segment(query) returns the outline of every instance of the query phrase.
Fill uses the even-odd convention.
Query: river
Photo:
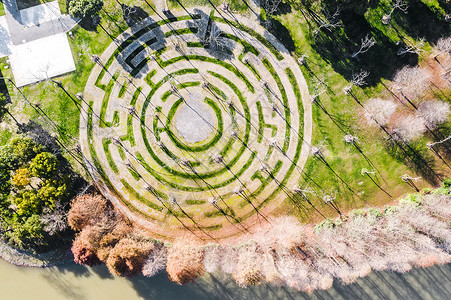
[[[243,289],[236,285],[229,277],[207,275],[193,283],[182,286],[178,286],[168,280],[166,274],[161,274],[152,278],[137,276],[130,278],[119,278],[111,276],[104,266],[89,268],[71,263],[59,267],[45,268],[22,268],[14,266],[4,261],[0,261],[0,299],[10,300],[21,299],[39,300],[90,299],[103,300],[142,299],[175,300],[192,299],[196,300],[211,299],[252,299],[261,300],[284,299],[294,300],[299,299],[389,299],[451,299],[451,264],[443,266],[436,266],[425,269],[415,269],[405,274],[397,274],[390,272],[374,272],[353,284],[345,286],[339,283],[334,284],[334,288],[324,291],[317,291],[310,295],[298,292],[290,288],[267,285],[262,285]]]

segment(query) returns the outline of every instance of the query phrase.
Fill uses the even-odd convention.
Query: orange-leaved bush
[[[204,254],[203,250],[200,246],[193,244],[188,244],[186,240],[182,240],[180,241],[176,241],[168,250],[167,264],[166,268],[169,278],[173,281],[179,284],[183,284],[194,280],[204,274],[204,266],[203,262]]]
[[[107,261],[106,259],[106,264],[108,268],[111,273],[117,276],[128,276],[136,274],[141,271],[145,261],[155,246],[154,243],[147,241],[138,241],[132,238],[123,238],[118,242],[110,252]]]
[[[103,222],[110,217],[112,210],[111,206],[105,198],[98,194],[85,194],[77,197],[73,200],[71,204],[71,208],[68,215],[68,224],[72,229],[77,231],[81,231],[85,226]]]

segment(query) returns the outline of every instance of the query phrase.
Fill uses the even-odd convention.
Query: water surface
[[[317,291],[310,295],[298,292],[289,288],[270,285],[262,285],[244,289],[236,285],[231,279],[218,275],[213,276],[207,275],[193,283],[182,286],[178,286],[168,280],[166,274],[161,274],[152,278],[137,276],[129,279],[113,277],[104,266],[90,268],[73,264],[73,263],[58,267],[38,269],[16,267],[0,260],[0,299],[16,300],[29,299],[35,300],[96,299],[120,300],[139,299],[174,300],[193,299],[197,300],[224,299],[254,299],[261,300],[284,299],[292,300],[303,299],[386,299],[451,299],[451,265],[433,267],[425,269],[417,269],[405,274],[397,274],[390,272],[375,272],[351,285],[344,286],[337,282],[332,289],[325,291]]]

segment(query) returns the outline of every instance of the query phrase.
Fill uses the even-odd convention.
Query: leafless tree
[[[421,68],[417,67],[411,67],[407,66],[397,71],[393,79],[394,86],[396,90],[400,91],[402,96],[404,96],[408,101],[412,101],[422,95],[428,87],[429,83],[430,74],[425,70]]]
[[[273,15],[277,10],[282,0],[261,0],[263,8],[264,8],[268,16],[269,15]]]
[[[436,44],[435,49],[440,53],[451,55],[451,36],[449,37],[444,37],[439,39]]]
[[[384,126],[388,124],[393,114],[396,110],[398,106],[395,102],[389,100],[385,100],[378,98],[373,98],[369,100],[364,104],[365,115],[364,113],[366,119],[368,123],[373,125],[377,125],[376,122],[380,125]]]
[[[404,0],[394,0],[392,4],[391,3],[391,8],[392,8],[389,14],[383,16],[382,19],[383,24],[387,24],[391,21],[391,17],[393,13],[396,9],[398,9],[404,13],[407,14],[408,12],[408,5],[406,1]]]
[[[321,77],[313,79],[310,94],[312,101],[313,102],[317,100],[320,95],[326,92],[326,82],[324,77]]]
[[[344,87],[343,90],[344,93],[347,94],[350,92],[353,86],[362,86],[366,84],[366,78],[369,76],[370,72],[366,70],[362,70],[358,73],[353,73],[350,83],[350,85]]]
[[[436,145],[442,144],[446,142],[451,139],[451,135],[449,136],[444,139],[437,142],[431,143],[427,143],[426,147],[429,149],[434,149],[432,148]]]
[[[357,142],[358,142],[358,137],[354,136],[350,134],[346,134],[348,135],[345,135],[343,140],[348,144],[353,144]]]
[[[401,56],[406,54],[409,53],[418,54],[418,55],[424,52],[425,43],[424,39],[419,39],[421,40],[415,41],[402,47],[397,51],[397,55]]]
[[[451,195],[431,194],[427,194],[423,196],[423,200],[421,204],[422,208],[426,210],[430,214],[435,217],[442,220],[451,220]]]
[[[403,174],[401,177],[401,179],[404,183],[405,182],[415,189],[418,193],[419,191],[419,190],[415,183],[417,181],[421,179],[421,177],[411,177],[411,176],[407,174]]]
[[[321,31],[322,30],[327,30],[331,33],[332,29],[337,28],[342,26],[341,22],[338,18],[338,17],[340,13],[340,8],[339,10],[338,6],[335,12],[331,14],[327,11],[326,10],[322,10],[324,17],[324,18],[319,20],[318,24],[318,28],[316,28],[313,32],[315,39]]]
[[[185,45],[186,45],[183,40],[179,36],[175,35],[171,35],[167,40],[167,45],[171,47],[176,51],[183,54],[184,52],[185,54]]]
[[[425,121],[420,117],[413,115],[409,115],[399,119],[393,131],[394,136],[402,140],[402,141],[409,142],[414,140],[420,137],[426,130]]]
[[[160,245],[155,247],[154,247],[148,257],[144,263],[142,270],[143,275],[149,277],[151,277],[157,274],[166,268],[167,253],[167,249],[164,245]]]
[[[185,239],[174,242],[168,250],[166,270],[170,279],[180,284],[183,284],[193,280],[200,276],[202,276],[205,270],[203,262],[204,252],[200,245],[188,243],[188,239]]]
[[[204,247],[204,259],[203,261],[206,272],[213,273],[221,269],[221,258],[223,254],[224,247],[217,244],[209,244]]]
[[[418,111],[417,112],[420,117],[424,120],[429,129],[434,129],[438,125],[444,123],[448,120],[450,112],[450,107],[448,103],[442,101],[434,100],[428,100],[430,101],[425,101],[421,103],[418,107]]]
[[[51,235],[64,231],[68,227],[67,223],[66,212],[63,205],[59,202],[56,202],[53,211],[47,208],[41,216],[40,220],[43,225],[44,223],[44,231],[48,232]]]
[[[358,51],[354,52],[351,56],[353,58],[355,58],[362,53],[364,53],[366,52],[377,43],[373,36],[368,35],[361,39],[360,47]]]
[[[310,51],[307,51],[303,53],[297,60],[300,65],[304,65],[306,62],[308,56],[308,52]]]
[[[216,25],[213,23],[211,26],[210,31],[205,43],[210,47],[213,49],[218,50],[223,50],[226,46],[226,40],[221,36],[222,32],[220,28]]]

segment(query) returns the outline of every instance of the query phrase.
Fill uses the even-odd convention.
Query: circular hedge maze
[[[311,137],[311,103],[305,81],[297,63],[277,40],[260,26],[240,17],[195,9],[190,14],[170,17],[160,21],[148,18],[120,35],[100,57],[93,57],[95,65],[86,86],[80,125],[82,151],[88,166],[102,192],[126,215],[146,228],[157,238],[169,241],[183,236],[189,231],[202,239],[224,239],[246,231],[255,223],[267,221],[268,215],[292,194],[307,159]]]

